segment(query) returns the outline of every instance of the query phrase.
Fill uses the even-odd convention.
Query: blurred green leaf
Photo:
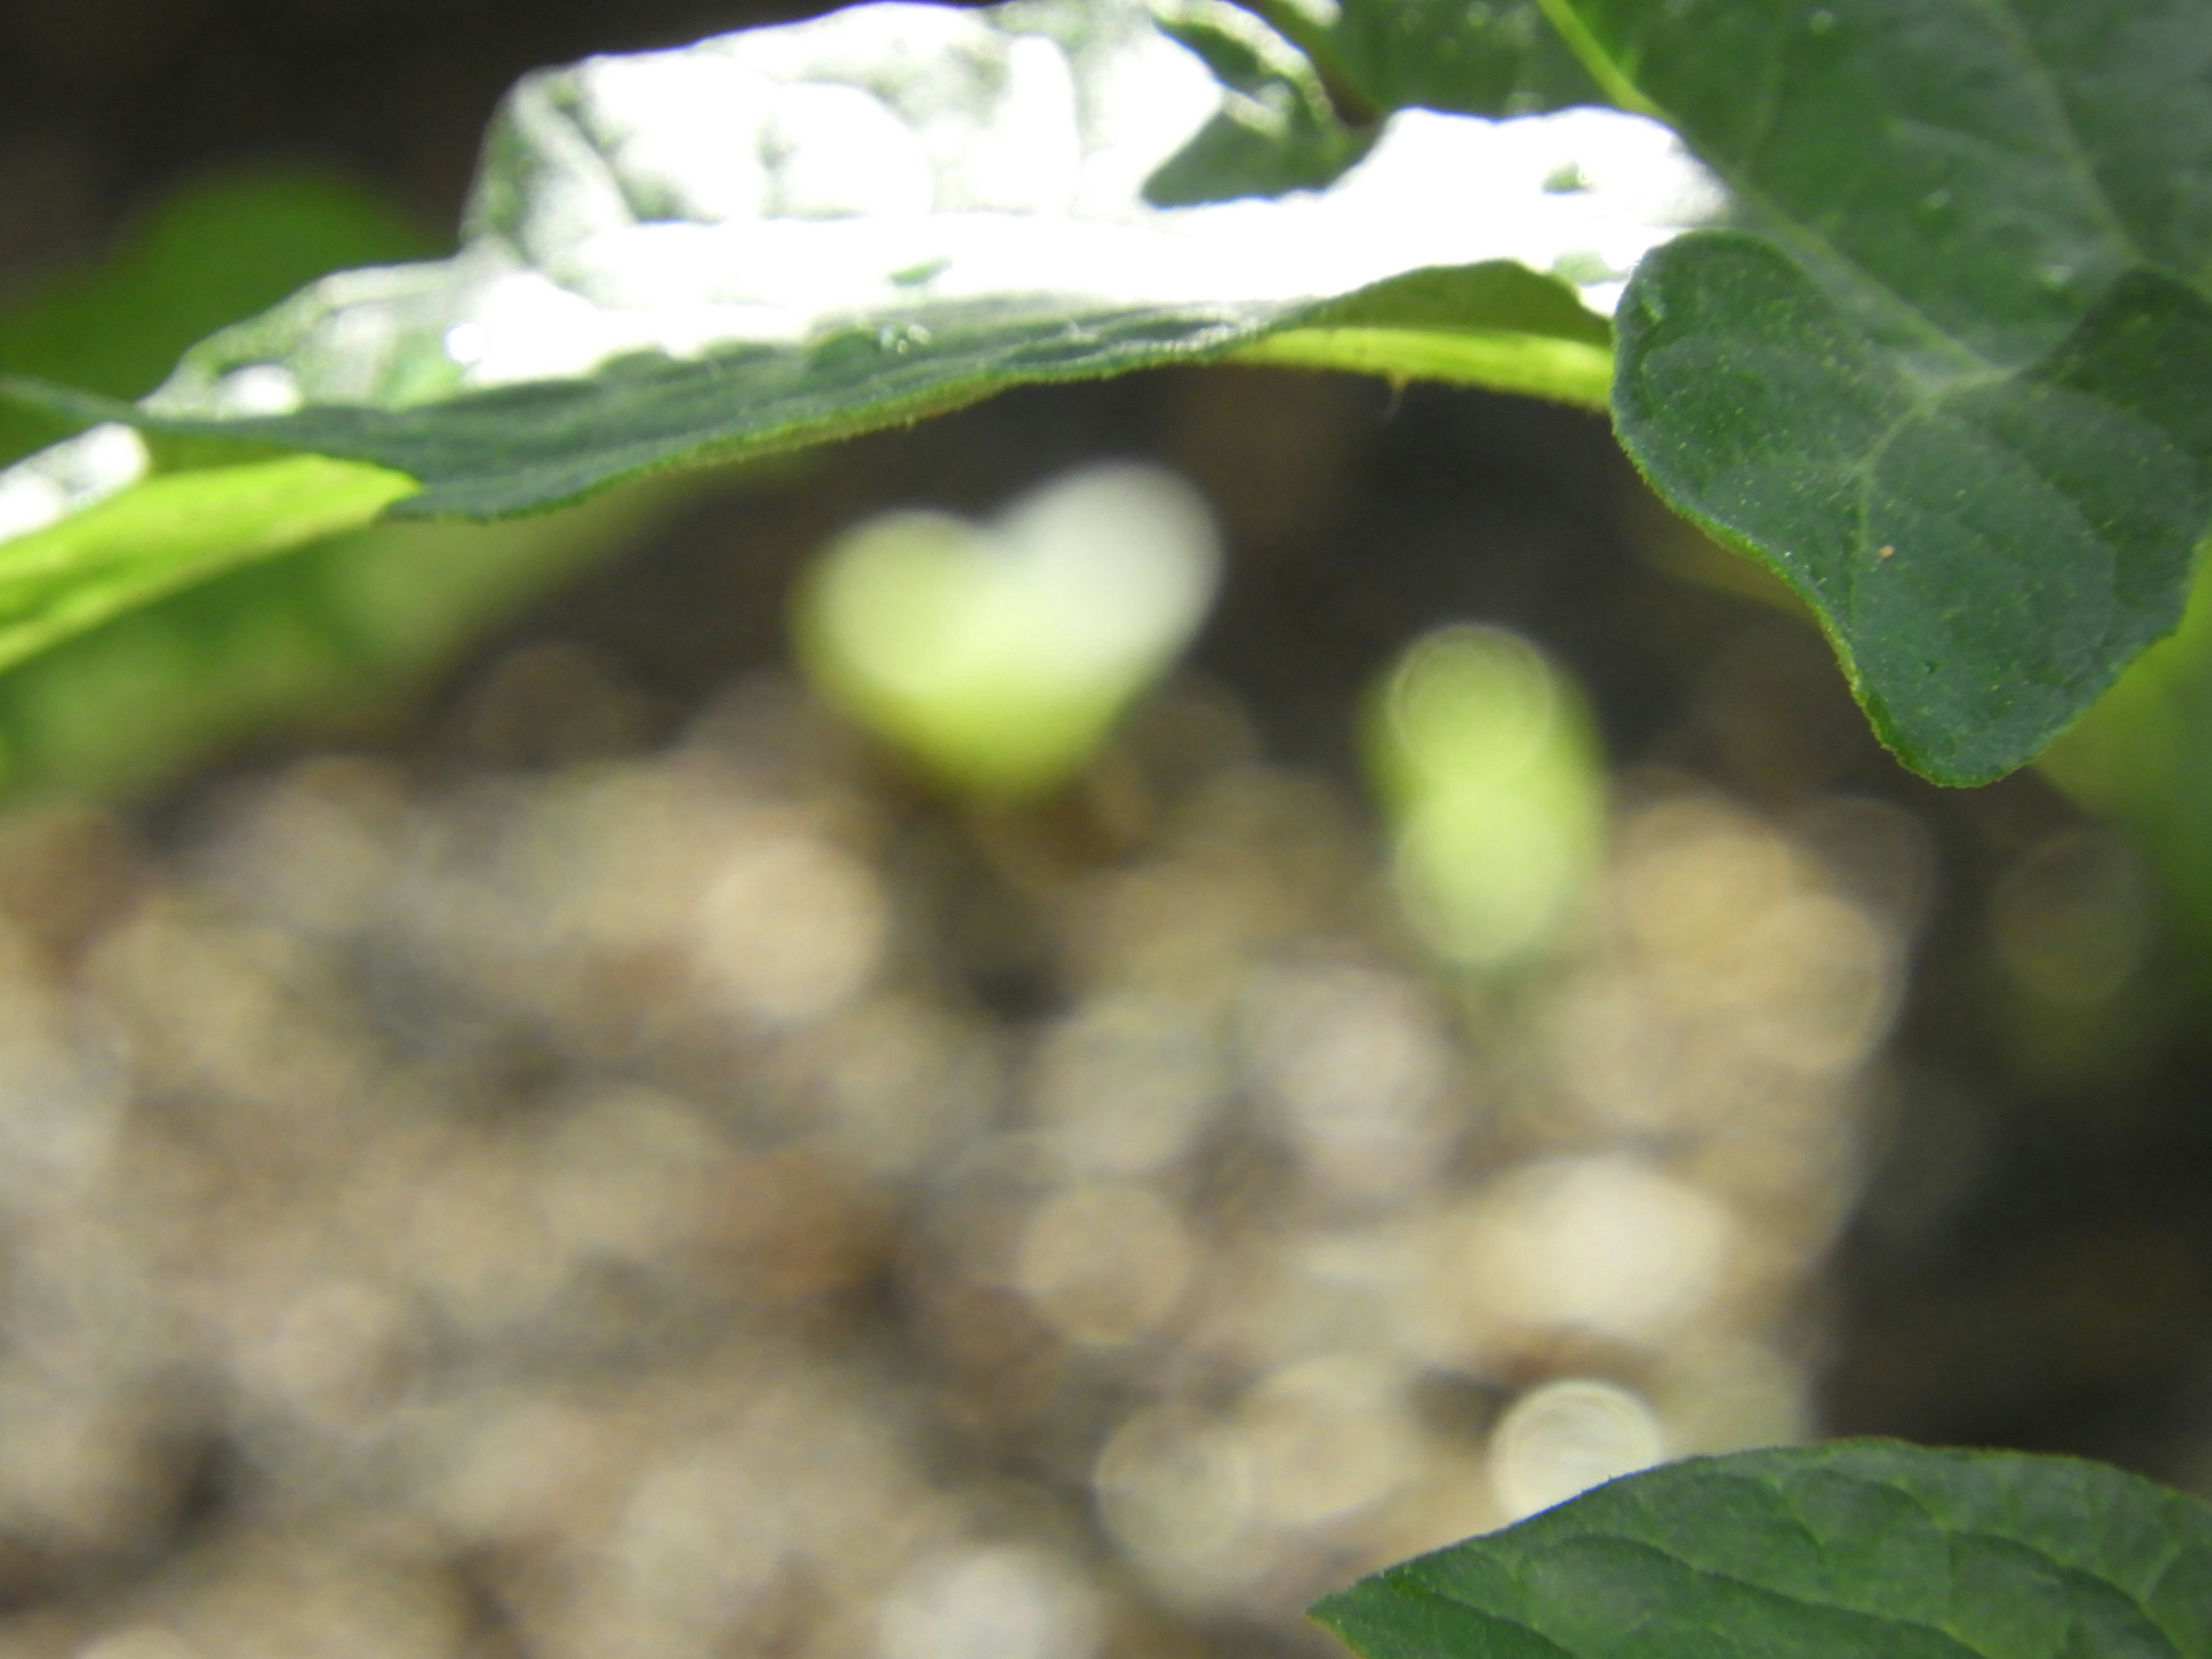
[[[1082,468],[1018,499],[986,525],[913,509],[879,515],[848,531],[821,555],[793,594],[791,617],[794,655],[818,691],[939,780],[974,798],[1006,803],[1059,788],[1095,754],[1126,708],[1182,653],[1203,621],[1218,579],[1218,540],[1206,503],[1180,477],[1152,468],[1122,463]]]
[[[2038,763],[2040,769],[2082,805],[2124,823],[2137,837],[2176,905],[2203,969],[2212,970],[2212,585],[2198,580],[2177,633],[2147,650],[2076,725],[2060,738]]]
[[[40,530],[0,544],[0,670],[192,582],[368,523],[391,502],[411,492],[414,481],[400,474],[310,454],[160,476]]]
[[[575,568],[650,514],[668,492],[623,492],[589,509],[506,526],[361,527],[415,484],[402,474],[307,455],[263,456],[228,441],[194,447],[158,441],[165,472],[39,531],[0,542],[0,789],[14,799],[27,793],[106,793],[150,786],[258,728],[367,720],[515,599]],[[371,196],[319,173],[263,171],[198,180],[157,206],[105,266],[55,281],[0,317],[0,368],[59,376],[116,397],[145,392],[208,332],[268,306],[327,270],[427,252],[427,240]],[[20,405],[0,404],[0,459],[51,441],[76,425]]]
[[[1698,1659],[1714,1656],[1786,1656],[1795,1659],[2054,1659],[2055,1656],[2191,1659],[2212,1657],[2212,1509],[2111,1468],[2072,1460],[1858,1442],[1691,1460],[1613,1482],[1516,1526],[1386,1570],[1317,1603],[1313,1615],[1369,1659]]]
[[[332,735],[377,726],[513,605],[579,571],[673,508],[696,484],[616,490],[578,508],[494,525],[372,525],[211,579],[81,634],[0,676],[0,789],[12,800],[32,795],[110,796],[161,787],[216,750],[270,730]]]
[[[112,259],[94,270],[59,278],[0,313],[0,373],[43,377],[117,398],[136,398],[157,384],[187,348],[216,330],[265,308],[331,270],[422,257],[430,251],[428,240],[372,195],[326,174],[301,171],[217,175],[193,184],[164,200],[125,238]],[[67,424],[24,404],[0,403],[0,465],[67,434]]]

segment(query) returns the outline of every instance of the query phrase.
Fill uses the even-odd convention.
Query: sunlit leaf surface
[[[1302,335],[1276,359],[1477,380],[1591,401],[1607,309],[1637,258],[1720,204],[1707,179],[1658,127],[1617,112],[1583,110],[1508,124],[1413,110],[1390,121],[1353,167],[1324,191],[1159,208],[1145,186],[1237,94],[1133,6],[1018,4],[981,13],[916,6],[860,7],[806,24],[722,37],[683,51],[596,59],[526,79],[495,123],[460,252],[450,261],[342,274],[194,351],[142,411],[52,397],[73,413],[318,451],[404,471],[426,486],[398,512],[501,514],[574,498],[615,479],[680,462],[811,442],[954,406],[1003,387],[1220,355],[1286,329]],[[1476,283],[1452,311],[1388,283],[1410,272],[1506,262],[1528,268],[1521,284]],[[1328,341],[1315,308],[1358,293],[1357,332]]]

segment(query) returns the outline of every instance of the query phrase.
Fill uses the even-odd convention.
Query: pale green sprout
[[[1605,813],[1601,757],[1578,695],[1559,671],[1525,639],[1500,629],[1461,623],[1431,633],[1403,653],[1370,702],[1364,747],[1391,825],[1395,884],[1407,916],[1431,946],[1447,961],[1477,970],[1507,969],[1533,958],[1558,939],[1573,920],[1600,864]]]
[[[982,526],[936,512],[898,512],[866,521],[834,543],[800,588],[793,616],[800,664],[823,696],[939,781],[964,794],[1000,800],[1037,795],[1068,780],[1093,755],[1129,704],[1178,658],[1205,617],[1218,577],[1217,535],[1206,505],[1186,483],[1154,467],[1116,464],[1085,469],[1045,486]]]

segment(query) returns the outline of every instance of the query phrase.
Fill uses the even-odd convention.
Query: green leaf
[[[415,488],[412,479],[389,471],[307,454],[156,477],[32,533],[0,544],[0,670],[206,577],[364,525]]]
[[[800,352],[758,348],[690,362],[641,356],[615,362],[595,377],[512,386],[407,409],[322,404],[285,416],[217,419],[146,416],[134,406],[45,389],[50,404],[88,420],[134,421],[160,432],[277,445],[371,463],[410,475],[423,487],[392,505],[392,517],[500,516],[580,499],[615,480],[709,459],[731,459],[825,441],[948,410],[1015,385],[1077,380],[1218,355],[1242,345],[1249,360],[1499,383],[1572,401],[1601,403],[1610,362],[1606,325],[1559,287],[1521,266],[1417,273],[1322,307],[1154,308],[1072,319],[1056,311],[1026,314],[1012,305],[929,310],[927,320],[833,330]],[[1438,301],[1464,295],[1486,308],[1456,313]]]
[[[157,477],[118,496],[112,491],[148,468],[147,454],[127,433],[110,431],[48,451],[29,465],[0,473],[0,525],[51,516],[42,501],[84,509],[29,534],[0,535],[0,670],[182,587],[368,521],[413,485],[403,477],[308,457],[255,461],[238,449],[167,458],[173,466],[215,465],[219,470]],[[196,340],[335,266],[420,252],[425,240],[374,199],[345,182],[313,173],[263,172],[205,179],[164,202],[100,270],[61,279],[0,319],[0,369],[67,375],[80,385],[116,397],[146,391]],[[52,441],[78,423],[65,413],[0,404],[0,459]]]
[[[11,803],[28,796],[110,797],[165,785],[221,747],[273,728],[325,737],[386,726],[401,700],[417,691],[514,604],[572,574],[691,495],[690,483],[675,489],[649,485],[611,492],[579,508],[492,525],[380,524],[322,539],[288,555],[234,568],[69,638],[0,676],[0,790]]]
[[[154,387],[185,349],[216,330],[274,304],[304,283],[332,270],[424,255],[428,240],[375,198],[342,180],[313,173],[264,172],[211,177],[180,190],[128,234],[112,258],[94,271],[61,278],[0,316],[0,372],[45,377],[119,398],[135,397]],[[0,404],[0,465],[66,435],[67,428],[26,406]]]
[[[924,313],[930,319],[831,328],[797,351],[757,346],[689,362],[638,353],[606,366],[596,375],[506,386],[407,408],[313,404],[291,416],[224,418],[147,415],[135,406],[36,386],[24,388],[85,420],[131,421],[156,431],[281,446],[370,462],[413,476],[422,489],[394,505],[394,517],[499,517],[580,500],[614,482],[683,465],[736,459],[830,441],[949,410],[1014,385],[1095,377],[1206,355],[1260,331],[1252,314],[1227,307],[1092,313],[1079,321],[1055,313],[985,305],[967,312],[941,307]]]
[[[1146,204],[1142,183],[1234,96],[1135,7],[1106,4],[862,8],[801,25],[720,38],[680,52],[601,59],[526,79],[495,125],[461,253],[445,263],[346,273],[199,347],[143,409],[16,381],[9,390],[76,418],[342,456],[407,473],[424,484],[396,514],[493,516],[558,504],[639,473],[820,441],[953,407],[1005,387],[1219,356],[1280,334],[1273,359],[1467,379],[1589,400],[1608,302],[1637,253],[1716,205],[1709,184],[1661,131],[1611,112],[1577,112],[1516,127],[1412,111],[1390,124],[1364,162],[1326,192],[1167,209]],[[1505,258],[1531,268],[1514,280],[1477,270],[1439,307],[1435,286],[1394,281],[1427,268],[1488,267]],[[1239,66],[1215,29],[1213,54],[1252,85],[1276,72],[1263,52]],[[1612,185],[1547,193],[1545,179],[1588,165]]]
[[[1224,107],[1179,151],[1154,171],[1143,187],[1144,199],[1158,208],[1324,188],[1366,153],[1376,135],[1370,128],[1349,125],[1340,118],[1310,60],[1252,14],[1219,0],[1202,0],[1182,13],[1161,16],[1162,32],[1200,57],[1226,91]]]
[[[2198,0],[1544,0],[1614,100],[1672,125],[1729,187],[1739,222],[1680,238],[1642,263],[1621,306],[1613,405],[1621,440],[1662,496],[1711,531],[1766,562],[1814,607],[1877,731],[1906,763],[1941,782],[1979,782],[2032,757],[2179,615],[2193,548],[2212,514],[2212,7]]]
[[[1182,151],[1162,165],[1146,183],[1145,198],[1156,207],[1172,207],[1253,197],[1277,197],[1295,191],[1325,187],[1364,152],[1367,137],[1338,126],[1304,101],[1285,96],[1277,100],[1249,99],[1212,119]]]
[[[2200,980],[2212,973],[2212,582],[2197,581],[2178,631],[2144,652],[2086,715],[2038,759],[2038,769],[2090,811],[2123,823],[2150,856],[2173,908],[2171,914],[2194,956],[2192,965]]]
[[[1369,1659],[2212,1659],[2212,1509],[2108,1467],[2067,1459],[1919,1449],[1862,1441],[1693,1460],[1620,1480],[1518,1525],[1389,1569],[1318,1603],[1313,1615]]]
[[[1344,0],[1334,18],[1324,27],[1302,28],[1286,20],[1300,45],[1332,66],[1376,111],[1413,107],[1491,116],[1522,115],[1609,100],[1543,15],[1537,0]],[[1290,0],[1262,8],[1270,16],[1290,16]]]

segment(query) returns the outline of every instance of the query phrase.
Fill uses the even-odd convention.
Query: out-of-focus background
[[[2118,788],[2137,722],[2075,752],[2069,785],[2127,806],[2148,840],[2089,817],[2040,773],[1949,794],[1905,776],[1869,738],[1820,639],[1776,594],[1645,497],[1598,420],[1533,403],[1331,377],[1217,369],[1012,395],[952,418],[513,530],[374,532],[190,595],[0,682],[9,800],[0,823],[0,1656],[880,1656],[888,1659],[1325,1653],[1297,1610],[1358,1571],[1503,1522],[1658,1457],[1845,1432],[2086,1452],[2212,1493],[2212,1127],[2186,797]],[[0,366],[140,374],[88,279],[122,246],[214,245],[225,282],[257,258],[243,227],[279,199],[339,258],[400,257],[448,237],[490,104],[527,67],[789,15],[761,7],[335,0],[0,0]],[[865,602],[908,507],[984,520],[1105,479],[1127,512],[1189,519],[1187,483],[1218,527],[1218,594],[1185,653],[1206,556],[1133,599],[1093,568],[1060,615],[938,570],[921,619]],[[932,627],[1003,601],[1025,640],[1127,606],[1164,667],[1098,746],[1080,716],[1018,740],[1069,757],[1056,787],[995,799],[991,723],[914,663]],[[1070,646],[991,659],[997,704],[1036,712]]]

